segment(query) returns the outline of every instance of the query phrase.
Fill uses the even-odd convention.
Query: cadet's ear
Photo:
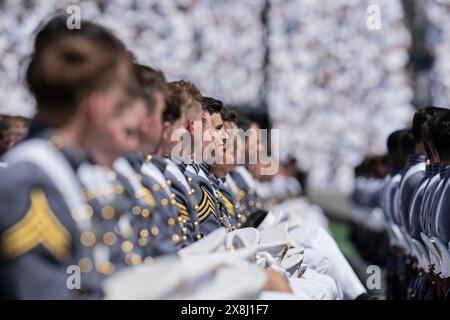
[[[88,96],[80,106],[79,111],[85,115],[87,121],[96,123],[100,120],[104,119],[106,107],[110,106],[110,102],[105,95],[94,93]]]
[[[190,135],[190,136],[194,136],[194,120],[192,119],[188,119],[190,120],[187,120],[186,128]]]
[[[163,121],[162,126],[162,130],[163,134],[162,136],[163,140],[167,141],[170,137],[171,133],[169,129],[171,125],[172,124],[168,121]]]

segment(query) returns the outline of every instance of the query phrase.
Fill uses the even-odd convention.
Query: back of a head
[[[434,119],[429,124],[429,133],[437,152],[438,152],[440,159],[448,163],[450,159],[450,111],[439,116]]]
[[[236,121],[238,117],[238,113],[235,111],[228,108],[224,107],[221,112],[221,116],[223,121],[226,122],[236,122]]]
[[[212,115],[213,114],[217,113],[221,113],[222,110],[224,106],[222,101],[216,99],[211,97],[202,97],[202,105],[203,111],[207,112]]]
[[[430,106],[432,107],[425,108],[427,119],[426,117],[426,121],[422,124],[421,131],[421,136],[424,143],[424,147],[429,158],[432,159],[433,157],[433,151],[436,147],[435,146],[434,139],[431,130],[432,125],[433,127],[433,122],[442,115],[448,112],[450,110],[443,108]]]
[[[162,72],[145,65],[134,63],[134,69],[135,75],[141,88],[143,97],[146,102],[147,109],[151,114],[154,110],[156,101],[155,96],[156,92],[160,92],[161,94],[165,95],[167,88],[167,86],[164,74]]]
[[[406,164],[407,159],[409,154],[414,152],[415,143],[414,136],[411,129],[402,129],[394,132],[388,137],[387,142],[387,146],[389,157],[391,161],[391,165],[394,170],[399,170],[403,168]]]
[[[188,81],[184,80],[180,80],[171,83],[181,88],[187,92],[191,97],[193,99],[201,103],[202,101],[202,97],[201,93],[197,87],[192,83]]]
[[[418,143],[422,141],[422,128],[424,124],[427,120],[429,116],[426,110],[425,109],[421,109],[417,111],[416,111],[413,117],[411,129],[415,139],[416,143]]]
[[[91,22],[83,21],[81,29],[69,30],[66,25],[66,18],[62,16],[56,16],[43,25],[36,37],[33,51],[26,73],[26,82],[37,103],[37,118],[44,126],[59,127],[68,122],[76,111],[80,103],[94,91],[107,90],[115,84],[121,82],[125,87],[133,81],[129,71],[131,63],[131,58],[122,42],[115,37],[111,32],[103,27]]]
[[[167,89],[165,95],[166,108],[163,114],[163,120],[167,121],[172,123],[181,118],[182,115],[186,113],[186,110],[193,101],[189,95],[184,90],[177,86],[173,84],[168,84]]]
[[[236,124],[238,128],[243,130],[244,132],[250,129],[250,127],[255,123],[247,117],[240,115],[239,116],[237,119]]]

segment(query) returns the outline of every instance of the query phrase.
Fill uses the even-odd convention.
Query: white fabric
[[[353,299],[366,292],[364,287],[343,255],[332,237],[324,230],[317,226],[305,225],[290,231],[289,235],[294,244],[308,248],[316,249],[328,259],[331,265],[330,268],[326,268],[323,272],[333,278],[341,288],[343,293],[344,299]],[[308,264],[308,253],[305,248],[304,258],[304,262]]]

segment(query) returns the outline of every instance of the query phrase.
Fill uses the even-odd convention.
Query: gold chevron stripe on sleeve
[[[0,237],[0,253],[7,258],[13,258],[21,255],[31,250],[41,244],[59,260],[63,260],[69,253],[71,237],[69,233],[54,214],[50,207],[43,191],[39,189],[35,189],[31,191],[30,200],[30,206],[23,219],[18,222],[3,233]]]
[[[214,208],[212,207],[208,207],[207,211],[206,211],[202,214],[200,215],[199,213],[199,221],[201,222],[205,220],[210,214],[214,212]]]
[[[182,217],[188,221],[190,220],[189,213],[188,215],[187,207],[176,200],[175,199],[175,204],[178,208],[179,213]]]
[[[214,201],[208,192],[205,187],[201,186],[202,191],[203,193],[203,197],[197,211],[199,219],[200,222],[204,221],[209,215],[215,211],[215,206]]]
[[[243,200],[244,199],[246,194],[243,190],[236,186],[235,190],[232,191],[235,191],[237,201],[239,202]]]
[[[231,201],[221,192],[219,191],[220,196],[228,212],[229,213],[233,215],[235,214],[235,210],[233,205]]]
[[[139,197],[141,197],[149,206],[154,207],[156,206],[156,202],[153,196],[149,190],[147,188],[143,187],[140,191],[139,193]]]
[[[203,197],[200,204],[199,203],[198,212],[199,212],[203,210],[208,203],[209,202],[213,203],[214,205],[214,202],[208,191],[207,191],[205,187],[201,186],[202,194],[203,192]]]

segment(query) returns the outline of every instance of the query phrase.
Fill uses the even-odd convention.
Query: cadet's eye
[[[137,136],[138,134],[138,130],[134,128],[126,128],[125,131],[126,135],[132,137]]]

